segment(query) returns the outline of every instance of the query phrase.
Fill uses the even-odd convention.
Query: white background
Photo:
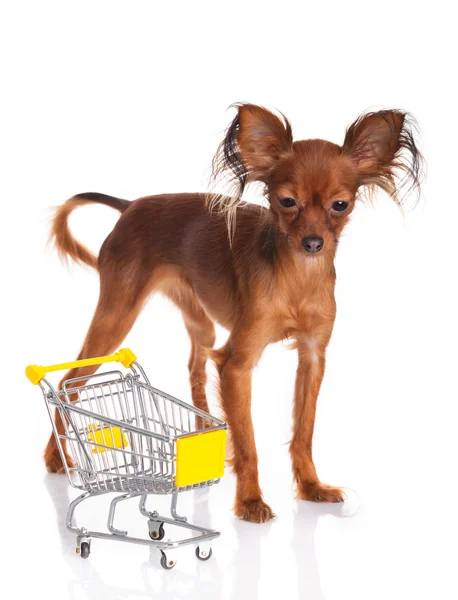
[[[2,323],[2,528],[6,573],[0,584],[12,597],[89,598],[264,598],[269,594],[311,599],[456,598],[457,480],[457,420],[456,347],[457,343],[456,238],[458,207],[456,188],[456,39],[449,2],[309,3],[303,2],[13,2],[2,3],[0,18],[1,84],[1,197]],[[96,541],[88,562],[75,557],[73,537],[62,527],[69,491],[65,478],[46,475],[41,456],[50,428],[39,392],[24,379],[24,365],[72,360],[79,350],[98,297],[97,274],[77,266],[67,271],[52,250],[45,250],[50,209],[77,192],[97,191],[131,199],[153,193],[206,190],[211,158],[233,113],[226,108],[240,99],[279,109],[291,119],[296,139],[319,137],[341,144],[346,127],[366,108],[394,107],[409,110],[418,120],[429,173],[420,205],[403,216],[382,192],[373,206],[359,205],[342,239],[337,258],[338,315],[319,404],[315,440],[315,458],[320,477],[327,483],[355,488],[361,508],[354,518],[343,518],[344,509],[294,501],[287,444],[291,428],[291,404],[297,356],[280,344],[267,349],[255,373],[253,410],[263,491],[279,519],[260,527],[235,520],[231,512],[235,482],[229,473],[208,498],[190,494],[182,500],[182,511],[223,531],[210,562],[198,564],[191,550],[184,550],[174,571],[164,572],[147,548]],[[179,312],[157,295],[150,301],[127,340],[156,385],[189,401],[187,365],[189,345]],[[118,217],[109,207],[82,208],[70,221],[75,234],[96,252]],[[121,508],[129,528],[145,526],[132,506]],[[101,526],[105,508],[98,505],[84,522]],[[218,412],[213,370],[209,367],[211,407]],[[347,513],[359,506],[353,494]],[[218,344],[227,333],[218,330]]]

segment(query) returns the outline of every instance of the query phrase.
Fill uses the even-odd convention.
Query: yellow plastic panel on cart
[[[128,441],[122,429],[118,427],[108,427],[100,428],[94,425],[88,425],[88,437],[91,442],[112,448],[124,448],[128,446]],[[98,447],[92,448],[92,453],[96,453],[105,452],[108,448]]]
[[[176,443],[176,475],[175,482],[178,487],[182,487],[220,478],[224,472],[224,466],[226,446],[226,430],[218,430],[214,431],[201,433],[178,439]]]

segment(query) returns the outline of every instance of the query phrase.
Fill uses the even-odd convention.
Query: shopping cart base
[[[83,558],[88,558],[91,551],[91,539],[95,538],[127,542],[155,547],[160,551],[160,565],[167,570],[172,568],[177,564],[176,551],[184,545],[196,545],[195,553],[198,559],[204,561],[209,559],[212,555],[211,541],[220,536],[220,532],[198,526],[187,522],[186,518],[178,515],[176,509],[178,492],[172,493],[171,510],[172,518],[159,515],[157,511],[151,512],[146,509],[147,493],[128,493],[115,497],[110,504],[107,525],[109,533],[88,530],[83,527],[76,527],[73,523],[73,518],[76,507],[85,500],[106,494],[105,490],[101,492],[90,491],[82,494],[70,503],[66,519],[67,528],[77,535],[77,542],[76,553]],[[148,518],[148,524],[149,539],[138,538],[129,536],[127,531],[121,530],[114,527],[114,520],[117,504],[122,501],[140,497],[139,510],[142,515]],[[183,539],[162,541],[165,535],[167,524],[186,529],[199,534]]]

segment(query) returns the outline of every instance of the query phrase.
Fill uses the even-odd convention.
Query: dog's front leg
[[[234,507],[235,514],[240,518],[251,522],[262,523],[271,519],[275,516],[269,506],[264,502],[258,478],[258,463],[251,412],[251,382],[252,370],[266,344],[262,340],[260,328],[245,329],[239,333],[233,331],[226,345],[221,349],[212,353],[217,365],[220,377],[222,403],[230,431],[233,451],[232,466],[237,479],[236,497]]]
[[[298,365],[295,388],[293,434],[290,449],[294,477],[297,483],[298,497],[307,500],[318,502],[342,502],[344,497],[341,489],[322,484],[318,478],[312,456],[312,441],[314,428],[317,400],[325,368],[325,351],[328,340],[317,342],[306,338],[298,342]]]

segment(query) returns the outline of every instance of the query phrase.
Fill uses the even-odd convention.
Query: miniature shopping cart
[[[85,491],[69,505],[66,521],[67,527],[77,535],[77,553],[85,559],[89,556],[92,538],[112,539],[154,546],[160,551],[160,561],[163,568],[170,569],[176,565],[175,550],[183,545],[195,545],[197,558],[207,560],[212,555],[211,542],[221,533],[188,523],[186,517],[177,515],[177,500],[179,492],[206,487],[217,484],[223,474],[226,442],[226,423],[151,386],[145,373],[129,349],[123,349],[112,355],[45,367],[33,365],[26,368],[26,374],[32,383],[41,387],[65,470],[73,487]],[[73,515],[76,508],[83,500],[110,492],[121,492],[111,501],[107,523],[108,532],[89,531],[73,524]],[[114,527],[115,510],[118,502],[139,496],[139,510],[148,520],[149,540],[128,536],[127,532]],[[127,374],[117,370],[69,379],[57,390],[44,378],[47,373],[63,369],[92,366],[114,361],[118,362],[128,369]],[[150,512],[145,508],[148,494],[171,494],[171,518],[160,516],[157,511]],[[176,541],[164,540],[166,525],[174,525],[191,531],[194,536]],[[64,425],[64,432],[60,434],[51,414],[55,406]]]

